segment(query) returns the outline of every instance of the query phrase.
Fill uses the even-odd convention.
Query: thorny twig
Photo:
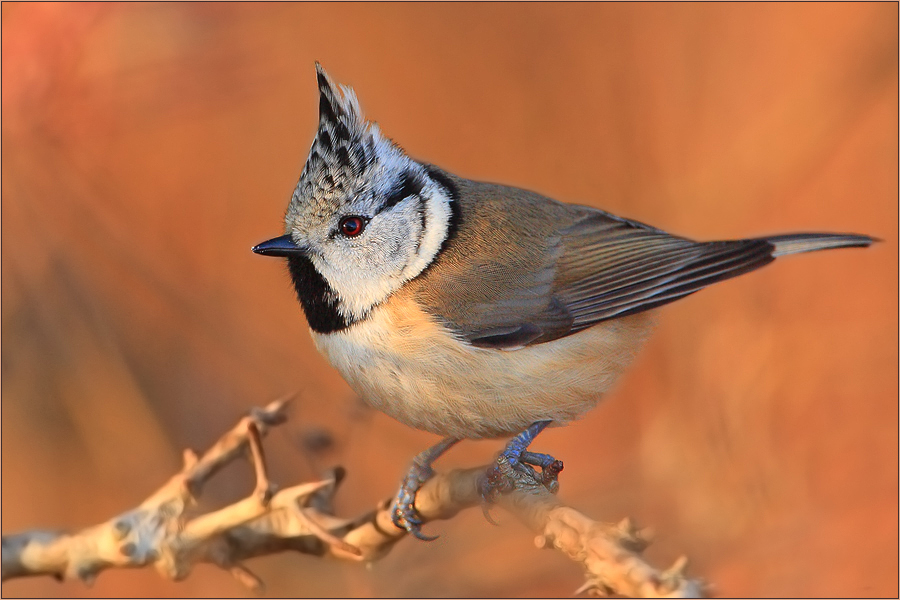
[[[137,507],[102,523],[73,533],[34,530],[2,537],[2,580],[39,575],[79,579],[90,584],[103,569],[154,566],[161,575],[177,581],[188,576],[195,564],[212,563],[227,571],[244,586],[258,591],[263,582],[243,564],[246,559],[288,550],[367,563],[383,557],[406,533],[391,522],[390,501],[384,501],[374,510],[351,520],[334,516],[331,502],[345,472],[338,466],[325,479],[276,491],[268,477],[261,440],[269,428],[285,422],[285,401],[276,401],[265,407],[254,409],[201,456],[185,450],[183,469]],[[642,597],[700,597],[704,590],[702,584],[685,576],[687,561],[682,556],[669,570],[661,571],[648,564],[641,555],[650,540],[627,519],[616,525],[597,522],[564,504],[551,491],[558,487],[554,478],[530,469],[515,469],[501,462],[500,467],[511,491],[497,501],[536,533],[535,544],[540,548],[556,548],[583,566],[588,580],[577,593]],[[486,466],[435,474],[419,491],[415,506],[425,522],[451,518],[461,510],[482,504],[478,483]],[[249,452],[257,481],[252,495],[222,509],[191,518],[185,512],[202,492],[203,485],[225,465]]]

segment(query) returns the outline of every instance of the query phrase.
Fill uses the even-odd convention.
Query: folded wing
[[[693,293],[713,283],[760,268],[782,255],[841,247],[865,247],[875,240],[866,236],[847,234],[796,234],[732,241],[697,242],[670,234],[646,225],[598,211],[589,214],[559,233],[560,252],[553,265],[554,279],[546,299],[547,305],[554,309],[542,312],[556,317],[545,324],[539,314],[523,315],[517,324],[504,323],[504,331],[473,331],[468,336],[473,345],[506,348],[545,342],[578,332],[606,320],[637,313],[663,305]],[[560,327],[564,314],[566,326]]]

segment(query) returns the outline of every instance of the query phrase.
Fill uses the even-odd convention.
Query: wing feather
[[[698,242],[672,235],[648,225],[587,207],[566,205],[524,190],[473,182],[441,172],[442,178],[459,190],[457,211],[466,218],[466,226],[458,228],[433,264],[405,288],[462,339],[480,347],[511,350],[564,337],[606,320],[649,310],[696,292],[707,285],[757,269],[780,255],[832,248],[870,245],[872,237],[847,234],[794,234],[734,241]]]
[[[566,249],[557,264],[557,283],[552,293],[562,299],[572,318],[572,333],[613,317],[631,314],[656,307],[699,290],[709,284],[759,267],[771,261],[772,245],[765,240],[744,240],[729,242],[696,242],[620,218],[611,219],[607,214],[598,211],[561,234]]]

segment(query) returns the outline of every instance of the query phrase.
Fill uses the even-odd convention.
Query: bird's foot
[[[415,507],[415,502],[418,490],[435,474],[430,464],[459,440],[448,438],[416,456],[402,483],[392,508],[391,517],[395,526],[406,531],[418,539],[425,541],[433,541],[438,536],[427,536],[421,532],[422,519]]]
[[[404,529],[409,533],[420,540],[429,541],[436,539],[436,536],[427,536],[421,532],[422,520],[414,505],[417,492],[425,482],[433,476],[433,469],[428,465],[421,465],[414,461],[400,487],[392,509],[392,522],[399,528]]]
[[[487,469],[479,484],[480,491],[483,501],[482,509],[486,519],[491,523],[496,524],[489,512],[494,501],[502,494],[518,489],[536,488],[540,486],[555,494],[559,490],[558,476],[564,467],[563,462],[547,454],[530,452],[526,449],[536,435],[548,425],[550,421],[542,421],[534,424],[510,441],[492,466]],[[540,467],[539,474],[534,467]]]

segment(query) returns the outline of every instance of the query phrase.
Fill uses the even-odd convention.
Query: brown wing
[[[756,269],[772,261],[773,245],[764,239],[712,242],[696,242],[669,234],[642,224],[617,217],[598,211],[561,232],[564,250],[556,265],[556,278],[553,295],[561,300],[573,318],[572,333],[604,320],[644,311],[667,303],[697,291],[712,283]]]
[[[407,288],[426,309],[464,339],[477,346],[510,349],[552,340],[575,333],[602,321],[647,310],[685,296],[717,281],[749,271],[771,262],[774,246],[764,239],[700,243],[677,237],[643,224],[586,207],[563,204],[524,190],[473,182],[442,174],[456,190],[463,223],[431,266]]]
[[[559,229],[573,224],[584,215],[576,208],[561,204],[528,191],[461,179],[429,166],[429,173],[451,190],[461,224],[455,228],[432,264],[416,278],[405,285],[399,293],[410,294],[431,314],[464,339],[478,346],[505,348],[517,347],[565,335],[572,330],[572,319],[564,305],[552,295],[556,277],[555,265],[563,250]]]

